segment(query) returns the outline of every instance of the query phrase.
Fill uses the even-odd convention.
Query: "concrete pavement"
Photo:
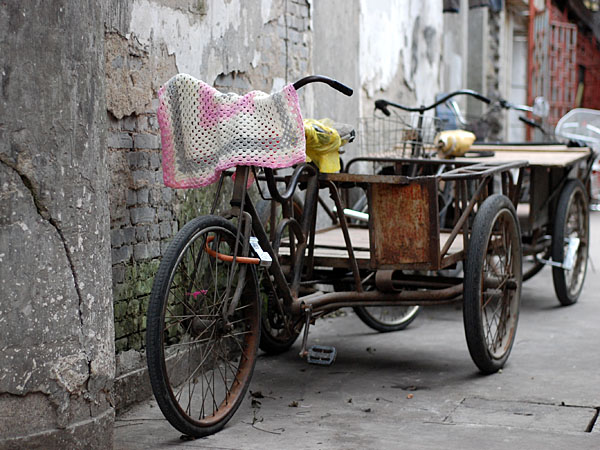
[[[154,401],[145,402],[116,419],[114,444],[116,449],[279,449],[283,448],[328,449],[402,448],[411,449],[600,449],[600,419],[596,421],[600,405],[600,212],[591,216],[591,260],[583,293],[578,303],[570,307],[560,307],[553,290],[550,268],[546,268],[523,286],[520,322],[511,356],[502,372],[488,376],[480,375],[471,360],[465,342],[460,306],[429,307],[404,331],[385,334],[374,333],[349,311],[346,316],[323,320],[310,330],[309,342],[335,346],[339,352],[335,364],[329,367],[310,366],[298,357],[299,342],[288,353],[275,357],[260,356],[249,390],[263,395],[253,407],[250,395],[223,431],[213,436],[192,441],[181,441],[180,434],[165,421]]]

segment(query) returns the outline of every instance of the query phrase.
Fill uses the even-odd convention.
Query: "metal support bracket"
[[[257,237],[251,236],[249,240],[250,245],[260,260],[260,267],[270,267],[272,263],[272,257],[260,247]]]
[[[580,239],[574,236],[566,239],[565,240],[568,244],[567,250],[562,263],[550,260],[547,260],[536,256],[536,260],[544,264],[564,269],[565,270],[572,270],[575,262],[575,258],[580,244]]]

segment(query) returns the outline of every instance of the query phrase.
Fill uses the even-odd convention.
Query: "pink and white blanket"
[[[159,90],[159,106],[157,114],[161,132],[163,177],[165,185],[174,188],[194,188],[208,185],[217,180],[223,170],[240,165],[249,165],[273,168],[287,167],[305,161],[305,134],[296,91],[291,84],[279,92],[270,95],[259,91],[253,91],[243,96],[232,93],[221,93],[205,83],[185,74],[177,74]]]

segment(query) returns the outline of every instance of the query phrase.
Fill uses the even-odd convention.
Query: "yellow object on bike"
[[[469,149],[475,140],[476,138],[475,134],[464,130],[446,130],[448,131],[443,131],[437,134],[434,141],[439,153],[440,157],[448,158],[452,156],[458,157],[464,155]]]
[[[304,125],[306,140],[306,146],[307,162],[313,161],[322,173],[328,173],[338,172],[340,168],[339,148],[348,141],[342,139],[337,131],[333,126],[333,122],[329,119],[322,119],[318,120],[312,119],[304,119]]]

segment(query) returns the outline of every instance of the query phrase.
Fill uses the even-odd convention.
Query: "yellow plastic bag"
[[[333,123],[330,119],[322,119],[318,120],[312,119],[304,119],[304,124],[306,140],[306,153],[308,162],[313,161],[322,173],[332,173],[340,171],[339,148],[347,142],[341,139],[337,130],[332,127]]]
[[[437,134],[434,140],[437,147],[439,156],[443,158],[448,158],[452,156],[457,157],[463,156],[469,149],[475,140],[476,138],[475,134],[464,130],[446,130],[448,131],[443,131]]]

